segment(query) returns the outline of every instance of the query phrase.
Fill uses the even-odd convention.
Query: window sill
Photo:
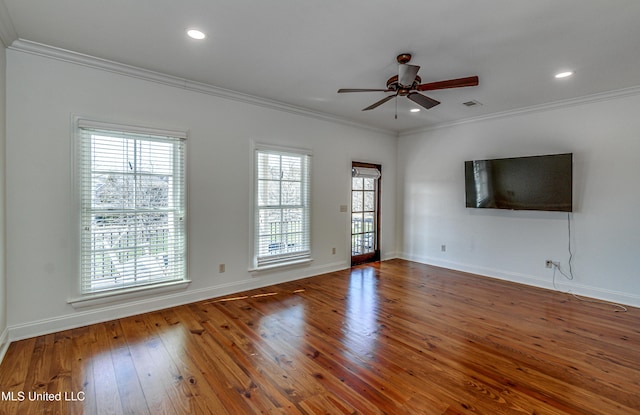
[[[300,265],[305,265],[309,264],[313,262],[313,258],[306,258],[302,259],[284,262],[266,265],[260,266],[255,267],[248,270],[250,272],[255,272],[268,271],[281,268],[292,267]]]
[[[190,280],[182,280],[146,286],[133,287],[115,291],[110,291],[87,295],[71,299],[66,302],[74,308],[78,309],[95,306],[108,304],[130,299],[139,298],[143,296],[152,295],[181,290],[185,289],[191,282]]]

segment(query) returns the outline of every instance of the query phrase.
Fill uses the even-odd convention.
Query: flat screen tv
[[[572,212],[572,153],[548,155],[482,160],[465,161],[465,174],[466,208],[485,208],[519,210],[534,210]]]

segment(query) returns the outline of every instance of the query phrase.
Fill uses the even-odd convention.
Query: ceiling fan
[[[364,92],[391,92],[393,93],[365,108],[361,111],[366,111],[374,109],[395,97],[401,96],[405,96],[412,101],[425,108],[429,109],[441,103],[436,100],[421,94],[417,91],[425,91],[472,86],[477,86],[479,83],[478,76],[474,76],[421,84],[421,79],[417,74],[420,66],[407,64],[411,59],[411,54],[404,53],[397,56],[398,66],[398,75],[391,76],[386,84],[386,89],[339,89],[337,93]]]

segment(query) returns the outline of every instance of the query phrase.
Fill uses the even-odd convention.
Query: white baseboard
[[[5,328],[0,336],[0,363],[2,362],[5,355],[11,342],[9,340],[9,332],[8,328]]]
[[[383,252],[381,256],[381,260],[384,261],[398,258],[397,252],[393,251],[389,252]]]
[[[435,266],[479,275],[551,290],[564,292],[597,299],[607,302],[627,305],[635,307],[640,307],[640,296],[618,291],[604,289],[568,281],[556,280],[556,285],[559,289],[554,288],[552,279],[545,279],[538,277],[496,269],[461,263],[423,256],[419,256],[405,253],[400,253],[398,258]]]
[[[75,313],[9,326],[3,335],[8,347],[10,342],[98,323],[159,310],[245,291],[331,272],[347,269],[350,265],[345,260],[315,267],[309,267],[301,271],[301,275],[292,278],[278,272],[263,273],[259,276],[235,282],[199,289],[176,292],[105,306],[84,309],[80,309]]]

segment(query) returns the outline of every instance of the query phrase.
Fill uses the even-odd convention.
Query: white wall
[[[382,225],[382,257],[395,257],[395,199],[397,138],[393,135],[266,107],[230,100],[10,49],[7,53],[8,104],[7,143],[7,259],[8,324],[14,339],[168,306],[347,267],[349,263],[349,214],[339,212],[339,205],[349,204],[350,165],[353,159],[383,164]],[[188,130],[189,250],[188,267],[191,284],[184,292],[77,311],[67,304],[77,277],[74,252],[75,224],[72,217],[71,118],[73,114],[95,117],[112,122]],[[251,223],[250,205],[251,141],[313,149],[312,192],[312,255],[315,260],[311,266],[254,274],[248,273]],[[226,273],[218,274],[218,266],[226,263]],[[337,247],[337,255],[331,255],[331,247]]]
[[[400,256],[418,261],[544,287],[552,288],[553,272],[543,266],[546,259],[559,260],[566,271],[569,263],[567,213],[510,211],[483,209],[466,209],[464,198],[464,160],[572,152],[574,156],[574,210],[571,220],[574,280],[570,282],[555,274],[560,289],[633,305],[640,305],[640,223],[638,219],[640,164],[640,96],[635,95],[507,116],[442,128],[399,137],[398,154],[399,199],[403,201],[397,208],[401,238],[399,245]],[[440,249],[445,243],[446,251]]]
[[[6,51],[4,45],[0,41],[0,362],[4,354],[5,349],[8,344],[7,319],[7,313],[6,276],[5,233],[5,179],[6,175],[5,170],[5,142],[6,133],[5,129],[6,123],[5,103],[6,79]]]

